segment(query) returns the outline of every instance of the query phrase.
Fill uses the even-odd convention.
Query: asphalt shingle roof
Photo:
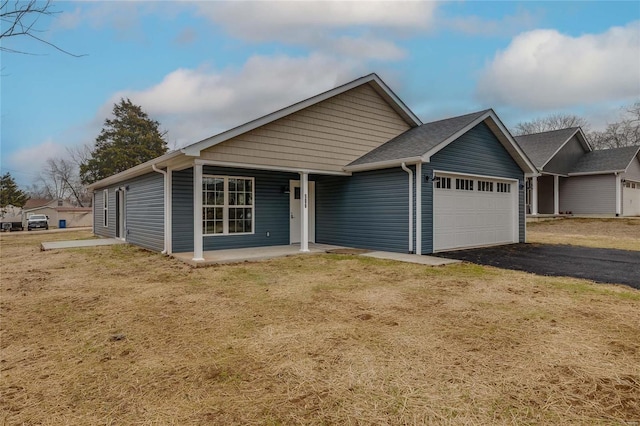
[[[633,159],[640,152],[640,146],[626,147],[592,151],[584,154],[573,167],[570,174],[579,173],[587,173],[611,171],[621,171],[626,169]]]
[[[454,134],[491,110],[484,110],[482,111],[423,124],[405,132],[359,158],[349,164],[351,166],[381,162],[421,156],[447,139]]]
[[[557,151],[579,128],[573,127],[564,129],[526,135],[515,136],[516,141],[538,169],[546,164]]]

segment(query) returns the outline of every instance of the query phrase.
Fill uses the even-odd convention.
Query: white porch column
[[[204,261],[203,254],[203,232],[202,228],[203,224],[202,192],[202,182],[203,168],[202,164],[194,164],[193,184],[194,214],[193,213],[194,223],[194,231],[193,235],[194,241],[194,252],[193,261]]]
[[[300,252],[309,252],[309,195],[308,172],[300,172],[301,180],[300,178],[301,194],[301,241]]]
[[[167,167],[166,171],[167,173],[166,179],[167,183],[167,188],[165,198],[167,204],[166,208],[165,227],[165,241],[166,239],[165,247],[167,251],[167,254],[172,254],[172,171],[173,171],[171,167]]]
[[[621,212],[621,177],[617,172],[615,175],[615,203],[616,217],[620,216]]]
[[[416,165],[416,245],[415,252],[417,255],[421,255],[422,241],[422,178],[423,180],[422,171],[422,163],[418,162]]]
[[[531,214],[534,215],[538,215],[538,176],[533,176],[531,182]]]
[[[554,179],[554,215],[559,215],[559,176],[555,174]]]

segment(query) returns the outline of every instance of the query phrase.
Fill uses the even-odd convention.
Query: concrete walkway
[[[65,241],[45,242],[41,243],[41,250],[43,251],[59,249],[76,248],[88,247],[103,246],[122,244],[126,244],[126,242],[122,240],[111,238],[100,238],[102,239],[79,240]]]
[[[370,257],[381,259],[392,260],[403,262],[413,263],[431,266],[438,266],[456,263],[460,263],[460,261],[455,259],[448,259],[431,256],[400,253],[376,251],[362,254],[360,255]]]

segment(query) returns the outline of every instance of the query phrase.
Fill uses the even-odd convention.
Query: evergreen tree
[[[164,154],[167,150],[167,144],[164,138],[165,133],[160,132],[158,122],[149,118],[140,106],[135,105],[128,99],[121,99],[119,103],[114,105],[113,113],[114,119],[107,118],[100,134],[96,139],[94,148],[91,152],[91,156],[80,165],[80,175],[83,183],[87,185],[150,160]]]
[[[24,191],[20,190],[12,176],[8,172],[0,177],[0,208],[3,214],[6,213],[6,207],[8,206],[23,207],[29,197]]]

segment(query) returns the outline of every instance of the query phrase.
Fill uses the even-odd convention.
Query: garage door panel
[[[626,182],[623,188],[623,216],[640,216],[640,182]]]
[[[473,186],[474,190],[465,190],[434,188],[434,226],[433,239],[435,251],[517,242],[516,212],[518,207],[516,194],[509,192],[498,192],[498,182],[503,183],[502,189],[509,184],[512,192],[516,186],[512,182],[476,177],[463,176],[458,178],[474,181]],[[481,180],[494,182],[490,191],[479,191]],[[456,174],[446,174],[452,181],[452,188],[455,188]]]

